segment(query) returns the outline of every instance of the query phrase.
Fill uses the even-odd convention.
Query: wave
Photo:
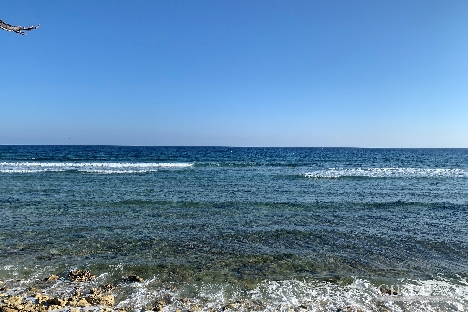
[[[163,169],[180,169],[192,167],[194,163],[128,163],[106,162],[2,162],[0,165],[0,173],[29,173],[52,172],[59,172],[74,171],[88,173],[106,174],[123,173],[145,173],[154,172]]]
[[[171,311],[322,311],[435,311],[465,311],[468,307],[468,284],[465,278],[454,280],[443,279],[423,280],[403,279],[383,282],[373,281],[361,278],[354,278],[350,283],[344,284],[314,280],[264,280],[247,286],[238,283],[218,282],[181,282],[163,283],[156,275],[139,283],[126,282],[124,277],[110,283],[118,287],[116,305],[108,311],[142,311],[146,310]],[[4,295],[24,295],[29,302],[35,299],[29,290],[31,285],[45,287],[40,291],[51,297],[69,297],[77,290],[77,284],[69,281],[63,276],[53,283],[38,283],[45,274],[35,274],[36,276],[26,279],[6,279],[4,283],[10,287]],[[95,280],[78,284],[81,291],[88,292],[110,282],[111,275],[107,272],[97,276]]]
[[[304,173],[301,175],[307,178],[333,178],[356,177],[373,178],[426,178],[468,178],[468,170],[464,169],[428,168],[329,168],[327,169],[322,169]]]

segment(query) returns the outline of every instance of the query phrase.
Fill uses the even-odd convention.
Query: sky
[[[248,0],[185,1],[175,0],[129,0],[27,1],[1,1],[0,18],[9,24],[26,26],[42,24],[26,36],[0,30],[1,55],[0,60],[0,144],[80,144],[197,146],[426,147],[468,147],[468,1],[398,0],[308,0],[304,1]]]

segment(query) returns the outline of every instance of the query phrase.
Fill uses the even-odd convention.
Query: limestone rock
[[[113,306],[114,304],[114,296],[112,295],[92,294],[90,294],[87,298],[87,300],[90,304],[95,305],[102,305]]]
[[[48,301],[49,299],[49,297],[45,295],[40,294],[36,294],[35,297],[37,300],[39,304],[41,304]]]
[[[20,306],[23,300],[24,299],[20,296],[12,296],[7,299],[4,299],[3,302],[9,307],[15,307]]]
[[[61,306],[52,304],[50,305],[49,305],[48,309],[49,311],[61,309],[63,307]]]
[[[35,312],[37,310],[37,306],[29,302],[27,303],[26,303],[23,307],[22,311],[29,312]]]
[[[88,301],[84,298],[82,298],[77,302],[76,306],[79,307],[86,307],[90,305]]]
[[[48,282],[53,282],[59,279],[59,277],[58,276],[53,274],[54,275],[51,275],[47,278],[43,279],[43,281]]]
[[[68,279],[75,282],[85,282],[90,281],[90,280],[95,278],[95,275],[91,274],[91,272],[86,270],[72,270],[74,271],[70,271],[68,275]]]

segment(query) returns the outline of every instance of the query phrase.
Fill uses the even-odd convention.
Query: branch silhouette
[[[36,26],[25,27],[21,26],[14,26],[4,22],[3,20],[0,20],[0,28],[7,31],[18,33],[25,36],[26,35],[28,35],[23,31],[28,31],[36,29],[41,26],[40,25],[40,24]]]

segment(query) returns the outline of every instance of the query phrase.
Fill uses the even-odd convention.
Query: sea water
[[[363,311],[462,311],[468,308],[468,149],[396,149],[188,147],[59,146],[0,146],[0,279],[19,289],[31,286],[54,273],[61,278],[47,288],[50,294],[67,293],[75,286],[65,278],[71,269],[87,269],[98,277],[90,285],[112,283],[116,285],[117,307],[138,311],[148,309],[158,300],[164,300],[164,311],[193,310],[287,311],[291,310],[332,311],[359,309]],[[136,274],[145,279],[143,283],[129,283],[124,277]]]

